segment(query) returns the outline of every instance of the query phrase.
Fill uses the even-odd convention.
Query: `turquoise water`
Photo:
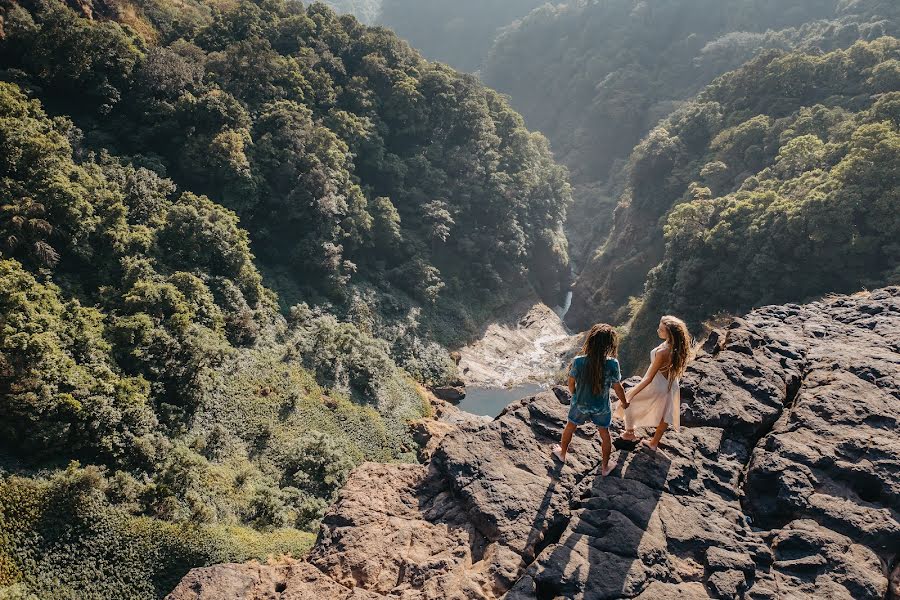
[[[509,404],[524,397],[530,396],[547,389],[539,384],[526,384],[512,388],[466,388],[466,397],[457,405],[460,409],[474,414],[495,417]]]

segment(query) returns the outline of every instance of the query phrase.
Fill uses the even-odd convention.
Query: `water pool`
[[[466,397],[457,405],[459,409],[474,414],[495,417],[509,404],[524,397],[531,396],[548,388],[539,384],[525,384],[510,388],[466,388]]]

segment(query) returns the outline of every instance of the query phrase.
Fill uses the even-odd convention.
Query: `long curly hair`
[[[602,393],[604,385],[604,379],[605,365],[607,357],[617,357],[619,342],[618,334],[613,327],[607,324],[600,323],[593,326],[585,338],[582,348],[582,354],[586,356],[586,367],[583,372],[586,383],[590,384],[593,394],[598,395]]]
[[[684,373],[688,364],[693,359],[693,342],[685,322],[678,318],[670,315],[666,315],[661,318],[661,323],[666,331],[671,354],[670,359],[670,364],[665,374],[667,378],[669,390],[674,382],[680,379]]]

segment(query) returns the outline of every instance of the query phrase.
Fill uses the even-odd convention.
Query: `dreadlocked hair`
[[[607,357],[617,357],[619,341],[617,333],[613,327],[607,324],[595,324],[588,333],[583,344],[581,353],[586,356],[586,365],[582,377],[586,378],[586,383],[590,384],[593,395],[601,395],[604,385],[604,379],[605,365]]]

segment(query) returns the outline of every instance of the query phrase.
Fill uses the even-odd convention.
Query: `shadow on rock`
[[[582,598],[587,599],[618,598],[637,595],[648,579],[647,566],[655,561],[645,554],[654,552],[654,544],[643,544],[645,535],[651,535],[658,526],[658,517],[654,525],[654,516],[672,462],[662,453],[651,455],[645,452],[619,453],[620,467],[605,479],[597,472],[582,482],[572,500],[573,514],[558,542],[547,546],[507,596],[509,600],[528,598]]]

